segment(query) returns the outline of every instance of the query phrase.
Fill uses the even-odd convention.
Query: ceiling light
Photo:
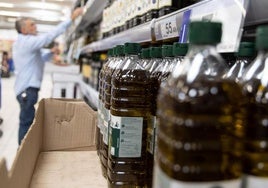
[[[7,21],[10,22],[14,22],[18,19],[9,17],[8,19],[7,17]]]
[[[32,14],[34,15],[32,16],[38,16],[36,17],[41,16],[46,16],[51,17],[55,16],[59,16],[63,15],[59,12],[52,11],[46,10],[33,10],[29,12]]]
[[[11,11],[0,11],[0,15],[7,16],[19,17],[22,15],[20,13]]]
[[[8,3],[6,3],[0,2],[0,7],[11,8],[15,7],[14,6],[14,4]]]
[[[56,10],[61,10],[63,7],[53,3],[39,2],[35,2],[31,1],[24,4],[27,4],[28,7],[35,8],[45,9]]]

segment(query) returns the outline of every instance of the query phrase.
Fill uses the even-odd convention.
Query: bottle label
[[[143,118],[141,117],[125,117],[115,116],[111,115],[110,134],[110,151],[111,155],[115,156],[116,157],[125,157],[134,158],[141,157],[142,140],[143,122]]]
[[[159,9],[166,6],[172,6],[172,0],[159,0],[158,7]]]
[[[147,151],[152,154],[154,154],[155,146],[155,134],[156,120],[156,116],[153,116],[150,120],[150,122],[148,122],[147,135]]]
[[[101,115],[100,113],[101,117],[100,120],[101,118],[100,131],[102,135],[103,133],[104,119],[104,107],[102,101],[100,107]]]
[[[108,144],[108,131],[110,119],[110,110],[109,110],[105,108],[104,109],[104,114],[103,129],[103,141],[107,146]]]
[[[251,176],[247,176],[246,179],[246,188],[267,188],[268,186],[268,177],[261,177]]]
[[[102,121],[101,117],[102,119],[101,114],[101,101],[99,98],[98,103],[98,108],[97,112],[98,116],[98,122],[97,125],[99,129],[101,126],[101,121]]]
[[[154,167],[154,175],[153,182],[154,188],[237,188],[241,187],[241,179],[233,180],[220,181],[210,182],[185,182],[176,180],[169,177],[163,172],[157,164],[155,164]]]

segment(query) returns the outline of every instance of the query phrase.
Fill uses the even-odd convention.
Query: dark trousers
[[[39,89],[38,88],[34,88],[30,87],[16,97],[20,105],[19,125],[19,129],[18,142],[20,146],[21,142],[26,134],[32,123],[35,115],[35,110],[34,106],[37,102],[38,98],[38,93]]]

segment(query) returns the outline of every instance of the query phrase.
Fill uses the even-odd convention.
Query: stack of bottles
[[[221,40],[222,24],[217,22],[195,22],[190,23],[189,38],[189,51],[187,44],[176,43],[159,47],[141,48],[140,44],[132,43],[116,46],[101,70],[99,78],[98,138],[97,146],[103,174],[107,179],[110,188],[135,188],[140,187],[169,188],[173,187],[192,188],[220,187],[227,188],[261,188],[268,187],[267,173],[268,159],[268,119],[266,106],[268,102],[267,92],[268,82],[267,70],[268,32],[268,27],[262,26],[257,30],[256,47],[259,53],[255,58],[255,44],[248,42],[241,42],[239,49],[235,55],[236,59],[234,64],[230,68],[215,48]]]
[[[178,45],[174,44],[174,50],[173,46],[153,47],[141,50],[141,45],[134,43],[127,43],[123,46],[117,46],[109,51],[109,56],[100,73],[99,80],[99,106],[98,110],[97,149],[101,164],[103,175],[108,181],[109,187],[152,187],[152,177],[155,145],[156,99],[160,84],[164,81],[175,66],[181,59],[180,57],[186,53],[176,54],[176,58],[174,58],[173,51],[177,51]]]
[[[82,63],[81,67],[82,71],[83,81],[89,85],[96,90],[98,90],[99,84],[99,74],[103,65],[103,64],[107,59],[107,57],[105,53],[94,53],[90,56],[84,56],[80,58]]]
[[[111,4],[104,9],[102,19],[101,28],[101,32],[104,38],[114,35],[118,33],[136,26],[149,21],[160,16],[163,16],[172,12],[183,8],[193,4],[197,2],[197,0],[139,0],[114,0]]]
[[[255,56],[254,43],[242,42],[236,57],[236,61],[230,69],[216,50],[216,45],[221,41],[221,24],[209,22],[191,22],[190,27],[189,40],[190,44],[188,52],[183,62],[173,71],[171,76],[161,88],[158,95],[157,104],[158,129],[156,138],[157,142],[154,170],[153,188],[163,187],[198,188],[216,187],[231,188],[261,188],[268,187],[268,131],[267,110],[268,96],[267,92],[268,82],[267,64],[268,38],[268,26],[262,26],[257,29],[256,47],[258,51],[257,57],[252,61]]]
[[[206,187],[239,187],[241,182],[242,169],[241,158],[242,153],[241,149],[242,145],[243,126],[245,115],[242,106],[245,99],[238,84],[222,77],[227,72],[227,67],[220,55],[216,50],[216,46],[221,40],[221,23],[199,22],[192,22],[190,25],[189,42],[190,42],[189,51],[185,59],[174,71],[171,77],[161,89],[158,98],[158,109],[157,113],[159,120],[157,136],[157,151],[154,178],[154,188],[167,187],[199,188]]]
[[[246,188],[261,188],[268,187],[268,123],[267,118],[268,110],[267,112],[268,100],[268,96],[267,92],[268,88],[268,78],[267,80],[268,72],[267,62],[268,52],[268,26],[260,26],[257,30],[256,42],[257,56],[250,64],[243,73],[241,81],[243,91],[247,97],[248,101],[246,107],[248,113],[247,120],[245,126],[244,152],[243,159],[243,172],[246,176],[246,180],[245,185]]]

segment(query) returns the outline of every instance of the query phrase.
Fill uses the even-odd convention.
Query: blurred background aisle
[[[15,158],[18,146],[18,138],[19,116],[19,105],[16,99],[13,87],[15,80],[15,75],[10,76],[12,77],[6,78],[2,78],[2,107],[0,111],[0,115],[4,120],[2,125],[0,125],[0,129],[4,132],[0,140],[0,160],[2,157],[6,158],[7,168],[10,169]],[[51,97],[52,91],[52,87],[51,68],[52,64],[47,62],[45,72],[41,89],[39,92],[39,100],[43,98],[47,98]]]

